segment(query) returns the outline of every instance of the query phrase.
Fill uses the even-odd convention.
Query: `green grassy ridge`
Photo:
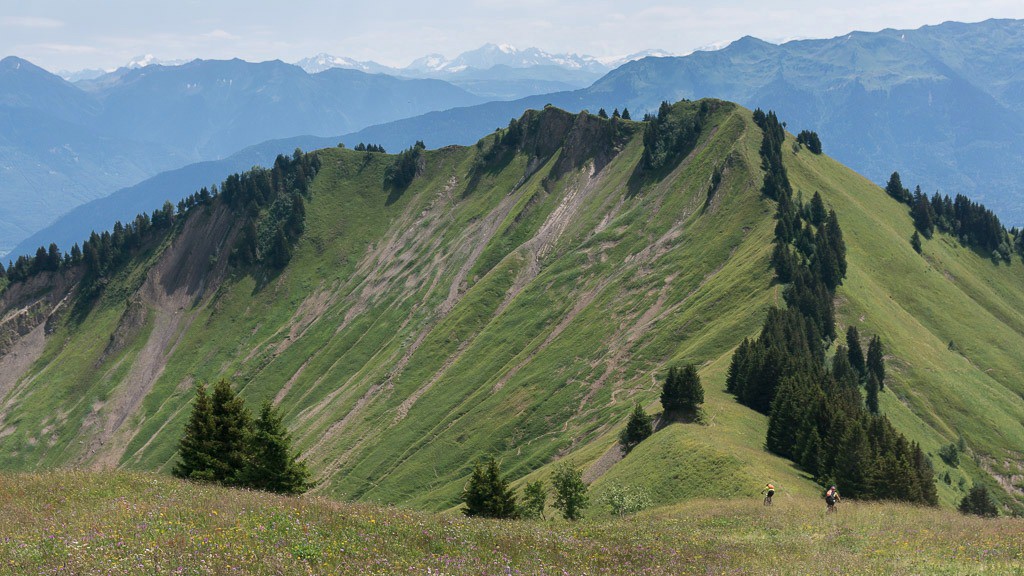
[[[1024,462],[1024,405],[1020,379],[1024,358],[1024,314],[1013,304],[1020,301],[1024,270],[1019,260],[997,265],[942,233],[924,242],[923,256],[915,253],[908,242],[914,228],[906,208],[890,198],[882,190],[828,158],[784,147],[791,182],[806,198],[818,190],[829,207],[836,209],[848,249],[848,277],[838,291],[837,318],[841,325],[855,324],[863,338],[879,334],[887,347],[887,387],[882,396],[882,408],[904,433],[932,454],[962,434],[971,450],[982,456],[1012,463],[1009,469],[996,472],[1020,474],[1016,467]],[[962,458],[961,470],[951,470],[938,457],[932,459],[939,476],[949,470],[955,476],[985,477],[972,458]],[[952,506],[964,493],[939,483],[941,500]],[[955,342],[960,352],[949,349],[949,342]]]
[[[768,294],[763,242],[770,231],[767,202],[748,202],[757,142],[743,111],[728,107],[712,121],[695,153],[668,178],[631,195],[630,181],[642,150],[637,136],[590,181],[588,168],[552,175],[560,150],[532,170],[523,154],[514,157],[499,171],[483,175],[467,195],[476,149],[448,149],[426,153],[426,170],[390,205],[380,183],[389,157],[343,150],[321,151],[322,171],[313,185],[306,231],[288,267],[278,277],[234,277],[194,310],[195,318],[145,401],[122,466],[167,470],[188,411],[189,382],[231,375],[251,401],[274,396],[290,381],[280,404],[312,466],[323,476],[325,494],[446,507],[456,499],[473,454],[505,453],[516,474],[526,474],[564,451],[580,448],[613,428],[636,392],[650,399],[665,360],[685,349],[694,355],[720,354],[733,345],[733,330],[755,330],[754,308],[743,305],[752,291]],[[584,196],[538,261],[539,270],[511,300],[508,292],[529,257],[518,238],[529,238],[573,193]],[[459,269],[491,258],[482,277],[466,276],[464,294],[442,319],[436,313]],[[736,159],[712,206],[704,206],[710,172],[731,154]],[[290,337],[300,309],[317,294],[326,294],[314,321]],[[500,215],[494,235],[467,236],[464,231]],[[370,254],[391,242],[400,261],[369,261]],[[423,387],[408,416],[396,421],[397,407]],[[631,334],[628,325],[650,309],[661,298],[644,327]],[[420,345],[399,372],[391,371],[413,341]],[[481,258],[471,263],[469,253],[479,238],[487,242]],[[88,321],[82,337],[112,331]],[[106,302],[93,313],[118,312],[116,303]],[[734,256],[744,261],[740,271],[725,265]],[[590,297],[593,302],[576,310],[573,300]],[[61,363],[76,371],[82,362],[67,362],[62,348]],[[408,236],[409,228],[422,227],[428,233]],[[692,242],[715,231],[712,242]]]
[[[614,483],[637,483],[663,504],[714,494],[753,497],[768,479],[794,495],[811,499],[818,490],[797,468],[763,450],[767,419],[739,405],[723,389],[731,350],[744,337],[757,333],[768,305],[783,305],[768,264],[775,206],[760,197],[760,134],[746,110],[729,105],[716,110],[691,154],[659,181],[636,177],[642,148],[639,132],[591,177],[589,166],[566,172],[556,169],[565,151],[557,148],[544,159],[512,154],[496,169],[473,173],[486,146],[425,151],[422,172],[400,196],[380,184],[391,156],[338,149],[320,150],[322,165],[307,205],[306,229],[287,268],[275,276],[236,274],[191,310],[195,318],[130,424],[134,433],[119,464],[126,468],[169,471],[188,411],[192,381],[231,377],[250,403],[277,397],[297,445],[320,480],[322,495],[439,509],[454,505],[476,457],[497,454],[512,479],[547,478],[551,463],[563,458],[588,468],[607,452],[635,400],[656,412],[660,380],[671,363],[699,362],[705,385],[707,425],[670,425],[594,483],[595,495]],[[862,335],[881,334],[893,356],[882,407],[898,427],[932,454],[962,431],[976,453],[1001,458],[1024,452],[1013,369],[1020,364],[1022,318],[1012,310],[1023,266],[998,266],[940,238],[926,243],[926,260],[909,249],[910,216],[877,187],[828,159],[786,146],[783,153],[795,189],[820,192],[838,212],[849,250],[850,276],[839,292],[839,319],[857,323]],[[73,464],[88,439],[85,407],[108,395],[145,338],[97,367],[95,362],[124,309],[124,299],[104,298],[79,327],[64,324],[28,377],[73,382],[81,397],[32,392],[5,415],[19,433],[0,439],[0,462],[17,471]],[[951,487],[939,483],[941,502],[953,506],[963,494],[956,481],[984,476],[978,465],[965,457]],[[116,279],[110,294],[129,294],[160,255],[159,249]],[[54,429],[58,447],[24,445],[41,431],[49,414],[66,414]],[[714,169],[723,169],[722,183],[710,203],[707,193]],[[535,254],[546,226],[559,231]],[[967,357],[946,352],[948,338],[956,341]],[[941,294],[940,305],[922,296]],[[939,474],[948,469],[933,456]]]
[[[1018,537],[1023,528],[1021,519],[983,519],[935,509],[889,504],[841,502],[837,514],[825,515],[822,499],[778,492],[771,508],[762,507],[759,499],[700,499],[616,519],[592,504],[584,521],[499,521],[462,518],[461,514],[428,514],[401,508],[337,502],[317,497],[293,498],[186,483],[166,476],[140,473],[58,471],[45,474],[0,474],[0,505],[6,516],[0,527],[0,572],[16,574],[62,572],[115,574],[279,574],[284,573],[395,574],[399,573],[488,574],[693,574],[722,573],[797,574],[820,573],[865,574],[1014,574],[1024,570],[1024,550]]]

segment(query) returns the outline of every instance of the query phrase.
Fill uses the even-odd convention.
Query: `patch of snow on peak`
[[[144,54],[133,58],[122,67],[126,69],[133,70],[154,65],[171,66],[177,66],[185,63],[185,60],[162,60],[157,58],[152,54]]]

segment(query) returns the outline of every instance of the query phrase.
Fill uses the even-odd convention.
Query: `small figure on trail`
[[[775,486],[769,482],[761,492],[763,494],[765,494],[763,505],[768,506],[772,506],[772,498],[775,492]]]
[[[826,513],[831,513],[835,511],[835,504],[841,500],[839,493],[835,485],[831,485],[825,493],[825,499],[827,506]]]

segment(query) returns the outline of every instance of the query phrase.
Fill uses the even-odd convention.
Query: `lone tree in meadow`
[[[994,517],[998,516],[998,509],[990,497],[987,490],[984,486],[979,484],[972,487],[968,494],[962,499],[959,508],[960,512],[967,514],[973,514],[986,517]]]
[[[688,364],[681,370],[675,367],[671,367],[664,383],[661,397],[661,401],[666,417],[695,416],[699,406],[704,402],[704,393],[695,364]]]
[[[465,505],[462,512],[467,516],[472,516],[490,518],[515,518],[517,514],[516,499],[506,480],[501,477],[499,463],[491,456],[485,461],[476,463],[469,481],[462,494],[462,499]]]
[[[584,509],[589,505],[589,497],[587,493],[587,486],[582,479],[582,471],[575,469],[570,464],[563,463],[556,468],[553,476],[552,483],[555,490],[555,496],[554,507],[560,511],[565,519],[572,521],[582,518]]]
[[[280,416],[269,402],[263,406],[259,418],[253,421],[243,399],[234,392],[229,382],[222,379],[215,384],[212,394],[208,394],[204,383],[198,384],[191,414],[179,444],[180,460],[171,471],[176,477],[274,492],[295,494],[303,492],[312,486],[307,468],[291,450],[290,439]]]
[[[292,452],[290,437],[282,422],[282,417],[268,400],[262,406],[259,416],[252,425],[245,465],[240,476],[240,484],[250,488],[272,492],[290,494],[300,494],[312,487],[309,470],[304,463],[298,460],[298,454]]]
[[[227,485],[237,485],[240,473],[245,463],[250,421],[250,417],[242,399],[237,397],[226,380],[221,380],[215,385],[211,395],[207,395],[205,385],[198,384],[192,412],[179,446],[181,460],[173,470],[173,474],[182,478],[220,483]]]
[[[636,403],[626,426],[621,433],[619,440],[624,451],[628,453],[637,445],[647,438],[652,434],[652,420],[651,416],[647,414],[639,403]]]

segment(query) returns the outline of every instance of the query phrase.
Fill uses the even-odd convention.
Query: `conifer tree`
[[[181,459],[172,470],[173,475],[181,478],[205,481],[216,481],[219,467],[216,462],[215,445],[215,427],[211,401],[204,384],[200,382],[196,387],[196,392],[189,420],[179,444],[179,454]]]
[[[647,414],[640,404],[636,403],[633,411],[625,427],[620,435],[620,443],[626,453],[629,453],[633,448],[652,434],[652,420],[651,416]]]
[[[680,383],[678,369],[674,366],[669,368],[669,371],[664,382],[660,399],[665,414],[667,415],[671,412],[678,409],[678,398],[682,395],[679,389]]]
[[[582,471],[576,469],[564,462],[555,469],[552,481],[555,493],[554,507],[560,511],[565,519],[572,521],[582,518],[584,509],[589,505],[589,497],[587,493],[587,486],[582,479]]]
[[[858,374],[861,379],[865,379],[867,370],[865,359],[859,339],[859,333],[856,327],[852,325],[848,327],[846,335],[846,341],[849,361],[851,365]]]
[[[843,345],[838,345],[832,360],[832,376],[838,384],[853,387],[857,385],[859,380],[855,371],[849,361],[849,354],[847,348]]]
[[[934,479],[935,475],[930,459],[926,456],[924,452],[916,442],[914,442],[911,449],[912,453],[912,463],[916,471],[920,487],[922,501],[929,505],[938,506],[938,497],[937,490]]]
[[[911,238],[910,242],[912,247],[918,254],[922,253],[922,244],[920,235],[916,229],[915,229]]]
[[[265,401],[261,408],[259,416],[253,424],[244,468],[240,477],[240,484],[250,488],[278,493],[299,494],[312,487],[309,470],[303,462],[298,461],[298,454],[292,453],[290,437],[282,422],[282,417],[269,401]]]
[[[813,476],[818,477],[821,467],[821,461],[822,457],[821,452],[821,438],[816,428],[812,426],[807,434],[802,453],[799,460],[801,467]]]
[[[920,193],[919,186],[915,194],[915,199],[912,208],[912,215],[916,229],[926,238],[931,238],[934,230],[934,225],[931,205],[926,195]]]
[[[899,173],[894,171],[890,177],[885,189],[890,196],[901,202],[906,202],[909,192],[903,187]]]
[[[661,397],[661,401],[666,415],[671,417],[680,416],[694,416],[698,407],[704,400],[704,393],[695,364],[688,364],[682,370],[672,367],[665,382]]]
[[[501,477],[499,464],[491,457],[484,462],[478,462],[475,466],[470,479],[462,495],[462,499],[465,504],[463,512],[466,516],[476,516],[490,518],[515,518],[517,513],[516,499],[506,480]]]
[[[628,108],[624,108],[622,112],[622,119],[625,120],[631,120],[631,117]]]
[[[825,220],[827,216],[825,205],[819,192],[816,190],[810,202],[809,213],[809,218],[811,223],[816,226],[820,226]]]
[[[246,456],[249,445],[249,436],[251,417],[243,399],[236,395],[227,379],[221,379],[215,384],[211,397],[212,420],[214,425],[213,446],[214,463],[216,467],[214,480],[229,485],[238,484],[239,475],[246,463]]]
[[[866,407],[871,414],[879,414],[879,400],[878,396],[879,392],[879,386],[877,378],[874,373],[869,373],[867,379],[867,384]]]
[[[884,382],[885,374],[883,349],[881,340],[879,336],[875,335],[869,343],[866,360],[866,365],[867,369],[870,373],[874,374],[878,382],[879,391],[884,390]]]
[[[994,517],[998,516],[998,509],[992,501],[985,486],[976,483],[962,500],[959,506],[960,512],[967,514],[973,514],[986,517]]]

